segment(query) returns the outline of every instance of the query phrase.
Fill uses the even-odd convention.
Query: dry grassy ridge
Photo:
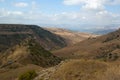
[[[101,74],[106,70],[107,66],[105,63],[95,61],[91,61],[79,60],[72,60],[66,63],[63,63],[58,69],[58,71],[57,69],[53,75],[52,74],[51,80],[96,80],[97,76]]]
[[[120,63],[118,62],[111,63],[107,62],[105,62],[97,60],[93,60],[77,59],[73,59],[69,60],[63,61],[61,63],[53,67],[46,68],[42,68],[38,66],[30,64],[14,69],[0,69],[0,79],[3,80],[18,80],[19,76],[24,74],[24,73],[28,71],[35,70],[37,74],[37,78],[36,76],[33,80],[119,80],[120,78]]]
[[[120,72],[119,67],[120,69],[120,63],[108,63],[100,61],[93,60],[77,59],[79,60],[75,59],[77,60],[68,60],[54,67],[48,68],[43,70],[39,70],[37,71],[38,75],[34,80],[119,80],[120,78]]]
[[[87,33],[77,32],[64,29],[60,28],[43,28],[51,32],[64,38],[68,46],[71,45],[75,44],[86,39],[90,37],[94,37],[98,36],[98,35]]]
[[[94,38],[89,38],[81,42],[71,46],[64,48],[60,50],[54,51],[53,53],[58,56],[66,58],[90,58],[94,59],[109,60],[119,60],[120,52],[120,29],[118,30],[105,35]]]
[[[2,52],[9,48],[10,47],[14,46],[14,45],[18,44],[25,39],[30,37],[35,39],[41,46],[48,50],[50,50],[62,48],[66,46],[66,44],[64,40],[64,39],[59,36],[52,33],[36,25],[29,25],[13,24],[0,24],[0,52]]]
[[[0,68],[6,68],[13,69],[21,66],[22,65],[32,64],[41,66],[42,67],[48,67],[56,65],[59,63],[60,63],[61,59],[53,55],[53,54],[41,47],[41,45],[40,45],[36,42],[34,41],[36,40],[30,39],[30,40],[28,39],[24,41],[23,41],[21,44],[17,45],[12,48],[9,49],[5,52],[0,54]]]

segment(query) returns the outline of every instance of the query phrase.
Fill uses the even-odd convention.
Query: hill
[[[73,59],[75,60],[71,59],[73,60],[67,60],[54,67],[48,68],[43,70],[39,70],[37,71],[38,75],[34,80],[119,80],[120,76],[120,72],[119,67],[120,69],[120,63],[118,62],[119,63],[115,63],[109,64],[111,63],[96,60],[92,60],[78,59]]]
[[[58,49],[63,47],[67,45],[66,44],[64,40],[64,39],[59,36],[52,33],[38,26],[34,25],[29,25],[13,24],[0,24],[0,52],[4,51],[10,47],[14,46],[14,45],[18,44],[22,41],[27,38],[31,38],[30,37],[34,39],[43,47],[48,50]]]
[[[68,45],[72,45],[84,40],[90,37],[94,37],[98,36],[98,35],[87,33],[77,32],[73,31],[60,28],[44,28],[47,30],[55,34],[60,36],[65,39],[65,40],[67,44]]]
[[[60,56],[66,58],[88,58],[86,59],[90,58],[95,59],[106,60],[104,61],[109,60],[114,60],[119,59],[120,51],[120,29],[118,30],[105,35],[94,38],[89,38],[81,42],[71,46],[54,52],[55,55]]]
[[[61,61],[61,59],[55,56],[51,53],[50,52],[45,50],[45,49],[40,46],[42,45],[40,45],[36,42],[34,41],[36,40],[27,39],[29,40],[26,40],[18,45],[14,46],[15,47],[10,48],[3,53],[0,54],[0,65],[1,65],[0,67],[3,68],[13,68],[17,66],[18,66],[18,67],[23,65],[24,66],[28,64],[32,64],[37,65],[43,67],[48,67],[56,65]]]
[[[87,60],[89,61],[83,60],[72,60],[64,63],[60,66],[58,68],[52,75],[50,78],[50,80],[58,80],[56,79],[61,80],[98,80],[100,77],[99,76],[106,71],[107,67],[108,66],[104,63],[102,62]]]

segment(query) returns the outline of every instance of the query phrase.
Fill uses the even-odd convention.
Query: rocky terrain
[[[36,40],[41,46],[48,50],[52,50],[62,48],[66,46],[66,44],[63,38],[61,38],[61,37],[54,34],[36,25],[29,25],[13,24],[0,24],[0,52],[4,51],[4,50],[8,49],[8,48],[20,43],[22,41],[27,38],[31,38]]]

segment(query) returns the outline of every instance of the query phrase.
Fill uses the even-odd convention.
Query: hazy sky
[[[120,0],[0,0],[0,23],[20,23],[25,24],[23,23],[32,24],[67,24],[71,25],[84,24],[102,25],[119,24],[120,22]]]

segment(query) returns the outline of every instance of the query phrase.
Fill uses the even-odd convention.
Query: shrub
[[[32,80],[37,76],[37,72],[36,74],[35,70],[30,70],[32,71],[28,71],[24,73],[19,76],[19,80]]]

